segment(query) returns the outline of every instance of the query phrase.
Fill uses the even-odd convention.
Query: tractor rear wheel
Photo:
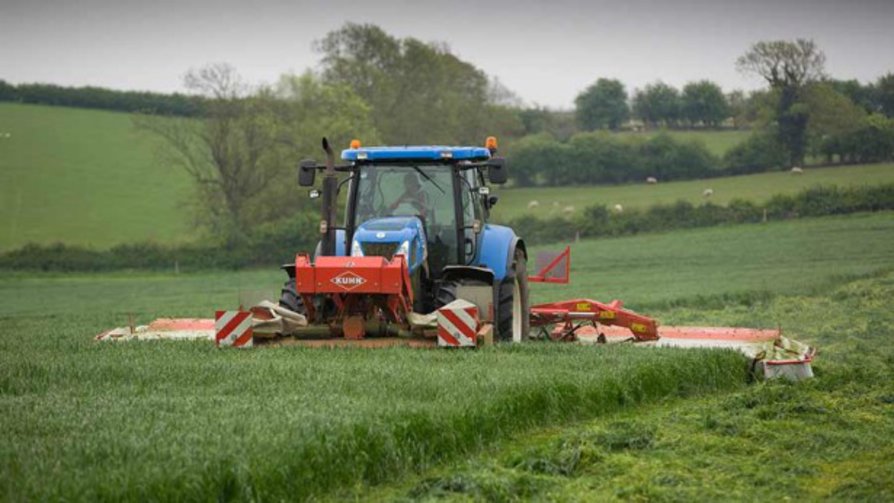
[[[301,314],[306,314],[304,303],[302,297],[297,294],[295,278],[290,278],[284,285],[281,291],[281,297],[279,303],[279,305],[294,312]]]
[[[502,342],[521,342],[527,339],[530,327],[529,312],[529,296],[525,255],[521,249],[516,249],[510,274],[497,286],[498,290],[497,295],[498,304],[497,313],[497,335]]]

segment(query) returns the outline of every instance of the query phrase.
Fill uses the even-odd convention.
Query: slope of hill
[[[568,206],[578,213],[588,206],[598,205],[613,206],[620,203],[623,208],[644,208],[657,204],[667,204],[682,200],[695,204],[700,204],[708,200],[715,204],[726,204],[735,198],[762,202],[777,194],[792,194],[817,185],[834,185],[845,186],[894,182],[894,163],[821,168],[806,168],[803,175],[795,175],[788,172],[773,172],[750,175],[653,184],[634,184],[615,186],[589,186],[504,189],[496,192],[501,198],[493,213],[495,219],[505,221],[526,214],[542,216],[553,216],[563,214]],[[704,194],[706,189],[712,189],[712,194],[706,198]],[[532,207],[533,201],[537,201],[536,207]]]
[[[28,242],[45,243],[61,242],[106,247],[120,243],[150,240],[167,243],[183,240],[189,233],[188,218],[180,206],[189,194],[190,181],[185,173],[175,168],[161,165],[154,158],[152,141],[134,130],[129,114],[72,108],[0,103],[0,250],[15,248]]]

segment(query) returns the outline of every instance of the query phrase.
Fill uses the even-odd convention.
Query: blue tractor
[[[329,142],[322,140],[328,162],[302,161],[299,170],[299,185],[313,188],[317,171],[323,173],[322,190],[310,190],[311,197],[322,197],[321,238],[313,257],[298,255],[296,263],[283,266],[290,277],[282,289],[281,306],[306,315],[312,324],[333,327],[333,334],[371,335],[370,322],[379,321],[397,326],[405,325],[407,312],[428,313],[455,300],[464,288],[474,287],[491,295],[483,316],[491,319],[498,341],[520,341],[527,337],[529,326],[529,300],[525,244],[511,228],[488,223],[490,211],[499,199],[489,191],[488,184],[505,184],[507,177],[505,159],[496,156],[496,140],[490,137],[484,147],[405,146],[399,147],[362,147],[356,140],[340,154],[343,162],[337,166]],[[336,223],[338,201],[347,201],[342,225]]]

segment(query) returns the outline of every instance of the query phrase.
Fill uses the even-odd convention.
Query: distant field
[[[129,114],[70,108],[0,103],[0,132],[12,134],[10,138],[0,138],[0,250],[15,248],[29,242],[45,243],[60,242],[106,247],[120,243],[151,240],[164,243],[184,240],[189,234],[188,219],[178,207],[189,193],[190,181],[180,170],[155,163],[152,142],[133,131]]]
[[[162,243],[183,242],[192,238],[188,214],[181,206],[190,193],[191,182],[181,170],[158,164],[154,157],[152,140],[134,131],[128,114],[83,109],[0,103],[0,133],[11,133],[11,138],[0,138],[0,251],[19,247],[29,242],[46,244],[60,242],[106,248],[117,244],[148,240]],[[736,197],[761,201],[777,193],[791,193],[819,183],[843,185],[894,181],[894,164],[810,169],[801,177],[781,173],[659,184],[655,186],[637,185],[519,189],[496,189],[501,199],[494,211],[495,220],[506,220],[525,213],[544,215],[559,214],[564,206],[573,206],[577,212],[592,204],[621,204],[626,208],[646,207],[658,203],[669,203],[681,199],[696,203],[703,201],[702,192],[707,187],[715,189],[711,201],[722,204]],[[671,136],[697,139],[719,152],[742,140],[749,133],[737,131],[670,131]],[[540,201],[537,211],[526,209],[531,200]],[[618,133],[630,137],[657,133]]]
[[[778,172],[700,180],[660,183],[655,185],[639,184],[612,186],[586,186],[506,189],[494,191],[501,197],[493,213],[495,219],[506,220],[525,214],[544,216],[563,214],[563,208],[571,205],[576,213],[591,205],[605,205],[611,207],[619,203],[625,208],[643,208],[657,204],[686,200],[694,204],[700,204],[707,200],[717,204],[725,204],[735,198],[761,202],[777,194],[794,193],[815,185],[825,184],[842,186],[887,183],[894,182],[894,163],[824,168],[807,168],[803,175],[793,175],[787,172]],[[709,200],[702,195],[708,187],[714,191]],[[531,201],[537,201],[540,205],[534,209],[527,208]]]
[[[684,131],[662,130],[660,131],[636,132],[622,132],[617,134],[622,137],[639,138],[650,137],[665,132],[677,140],[694,140],[703,143],[707,149],[716,155],[721,156],[731,148],[745,140],[752,133],[748,131]]]

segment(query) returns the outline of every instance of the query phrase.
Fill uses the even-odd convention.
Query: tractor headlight
[[[397,254],[402,254],[409,262],[410,250],[410,242],[409,240],[405,240],[405,241],[401,243],[396,253]]]
[[[353,257],[361,257],[365,256],[359,242],[357,240],[353,240],[352,243],[351,250],[351,254],[349,254]]]

